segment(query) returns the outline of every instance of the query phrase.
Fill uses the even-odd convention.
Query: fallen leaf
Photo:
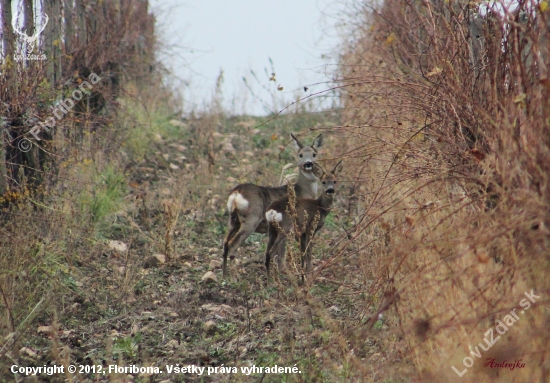
[[[166,261],[166,256],[163,254],[154,254],[153,257],[154,257],[161,263],[165,263]]]
[[[201,279],[202,282],[211,282],[209,281],[217,282],[217,279],[216,274],[211,271],[207,271]]]
[[[442,69],[438,67],[434,67],[428,74],[426,74],[427,77],[431,77],[440,74],[442,71]]]
[[[121,241],[111,240],[110,242],[109,240],[108,246],[110,249],[115,250],[119,252],[126,252],[127,250],[127,245]]]
[[[36,358],[38,355],[35,351],[27,347],[22,347],[20,351],[21,354],[27,354],[29,357]]]
[[[472,148],[470,152],[475,158],[478,162],[483,161],[485,157],[485,154],[478,149],[476,148]]]
[[[217,269],[215,268],[220,268],[222,266],[222,262],[218,260],[211,260],[209,264],[209,269],[212,270]]]
[[[206,332],[210,332],[216,329],[216,323],[212,320],[210,320],[203,324],[203,330]]]
[[[488,263],[490,259],[487,253],[483,251],[482,251],[477,254],[477,259],[480,263],[485,264],[487,264]]]
[[[37,332],[42,333],[48,333],[52,331],[52,326],[40,326],[37,328]]]

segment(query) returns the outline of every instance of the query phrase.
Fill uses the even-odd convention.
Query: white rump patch
[[[249,204],[248,200],[247,200],[238,192],[234,192],[229,196],[227,204],[228,209],[229,210],[227,211],[232,212],[237,209],[238,210],[244,210],[248,208]]]
[[[281,222],[283,218],[282,213],[280,213],[273,209],[272,209],[266,212],[266,218],[268,222],[276,221],[277,222]]]

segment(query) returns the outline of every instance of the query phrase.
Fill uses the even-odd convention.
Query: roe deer
[[[236,249],[254,232],[261,233],[267,233],[267,223],[265,219],[265,213],[268,206],[274,201],[288,196],[288,186],[270,187],[259,186],[254,184],[241,184],[232,189],[228,199],[229,223],[228,231],[223,243],[223,276],[227,277],[227,259],[233,260]],[[323,138],[322,133],[314,140],[312,146],[304,146],[291,132],[291,137],[297,151],[297,155],[299,171],[297,182],[293,186],[296,195],[302,198],[308,197],[315,198],[317,193],[317,177],[314,173],[314,169],[318,166],[316,162],[318,149],[323,145]]]
[[[268,208],[265,216],[268,223],[268,231],[269,239],[266,251],[265,262],[269,281],[271,257],[277,256],[279,270],[282,270],[286,246],[286,238],[294,228],[295,235],[300,244],[300,251],[302,255],[302,267],[306,266],[306,272],[310,272],[312,268],[311,261],[311,248],[310,241],[318,231],[323,227],[325,219],[331,209],[334,198],[336,179],[336,173],[341,171],[341,160],[330,173],[323,173],[320,177],[322,184],[322,193],[317,199],[307,198],[296,198],[293,202],[291,196],[273,202]]]

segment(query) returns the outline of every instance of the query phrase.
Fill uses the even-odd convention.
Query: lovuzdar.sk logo
[[[39,60],[46,60],[46,55],[42,53],[43,54],[37,54],[33,53],[39,37],[46,27],[49,20],[48,16],[45,13],[42,17],[42,21],[39,27],[32,36],[27,35],[26,30],[21,31],[18,27],[18,17],[14,20],[12,25],[15,32],[19,35],[21,40],[25,43],[27,49],[24,55],[22,50],[22,54],[14,54],[14,61]]]

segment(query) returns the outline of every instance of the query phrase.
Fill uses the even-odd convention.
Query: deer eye
[[[299,154],[299,157],[302,158],[303,156],[303,154]]]
[[[316,154],[314,152],[313,157],[316,157]]]
[[[323,182],[322,181],[323,185],[327,183],[324,181]]]

